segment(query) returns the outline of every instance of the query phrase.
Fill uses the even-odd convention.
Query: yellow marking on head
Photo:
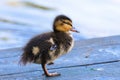
[[[36,55],[38,54],[40,50],[39,47],[35,46],[37,47],[33,47],[32,52],[35,56]]]
[[[72,26],[72,22],[68,20],[60,20],[56,22],[55,25],[55,29],[59,31],[67,32],[71,30],[72,28],[71,24]],[[67,23],[68,23],[68,24],[67,25]],[[70,24],[70,25],[69,26],[69,24]]]

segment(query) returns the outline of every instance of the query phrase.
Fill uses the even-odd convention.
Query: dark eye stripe
[[[64,22],[66,21],[61,20],[62,22],[71,26],[73,26],[68,22]]]

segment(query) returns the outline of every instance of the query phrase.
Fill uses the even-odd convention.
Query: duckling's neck
[[[58,31],[56,32],[57,31],[53,32],[57,35],[56,36],[60,37],[71,36],[71,33],[69,32],[64,32]]]
[[[71,35],[70,32],[54,32],[57,40],[60,42],[65,43],[63,42],[67,42],[73,40]]]

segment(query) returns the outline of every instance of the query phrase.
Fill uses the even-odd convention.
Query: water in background
[[[102,37],[116,35],[120,35],[120,0],[75,0],[46,0],[48,1],[42,0],[1,0],[0,3],[0,49],[3,49],[16,47],[20,47],[24,46],[27,41],[32,37],[43,32],[50,31],[52,31],[52,23],[55,16],[60,14],[64,14],[68,16],[73,20],[73,25],[82,33],[78,34],[73,33],[75,40],[85,39],[89,38]]]

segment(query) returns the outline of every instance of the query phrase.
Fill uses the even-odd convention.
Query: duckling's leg
[[[46,64],[41,64],[42,66],[42,68],[44,72],[47,77],[60,76],[60,74],[58,73],[49,73],[46,67]]]

